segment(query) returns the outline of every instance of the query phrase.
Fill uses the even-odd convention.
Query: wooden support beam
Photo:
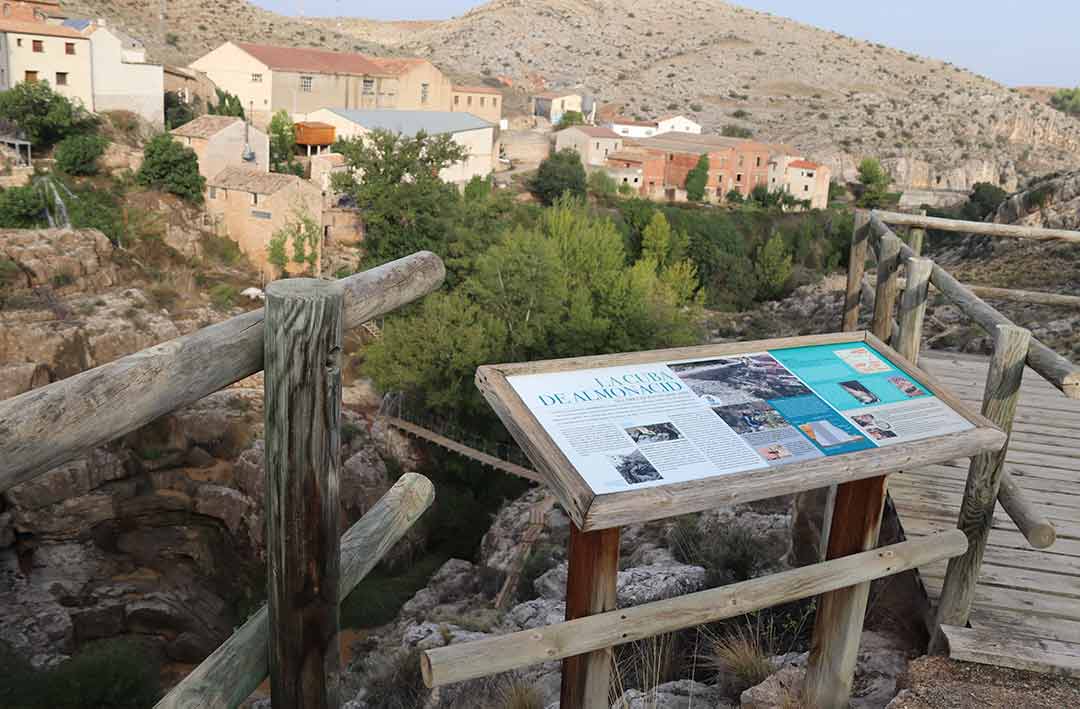
[[[1014,523],[1032,546],[1037,549],[1046,549],[1056,542],[1056,530],[1049,520],[1037,510],[1024,494],[1013,475],[1006,469],[1001,478],[998,494],[998,501]]]
[[[263,309],[244,314],[65,379],[0,402],[0,492],[74,458],[93,447],[99,446],[263,369]],[[344,323],[346,330],[388,313],[433,291],[441,284],[446,272],[440,259],[430,252],[421,252],[340,281],[346,292]]]
[[[803,693],[808,705],[824,709],[838,709],[848,705],[870,587],[869,580],[822,594],[819,601]],[[830,561],[872,550],[877,544],[887,489],[887,476],[880,476],[840,485],[837,490],[827,556]]]
[[[966,553],[949,561],[936,615],[934,632],[930,648],[933,652],[945,652],[948,640],[941,630],[942,625],[965,626],[968,621],[979,573],[991,527],[1008,445],[1007,439],[999,451],[974,456],[971,461],[957,527],[968,536],[969,545]],[[1030,331],[1019,327],[1001,325],[994,334],[994,351],[990,362],[981,413],[1010,435],[1021,384],[1025,360],[1031,339]]]
[[[620,532],[619,527],[591,532],[582,532],[571,522],[566,607],[566,620],[570,621],[614,610],[617,604],[616,588],[619,556]],[[560,706],[566,709],[592,709],[596,707],[607,707],[613,658],[612,648],[605,647],[580,655],[568,657],[563,660]]]
[[[869,237],[869,213],[864,210],[856,210],[854,218],[854,227],[849,255],[849,263],[845,302],[841,331],[854,331],[858,329],[858,324],[861,296],[861,285],[865,267]]]
[[[929,281],[933,265],[931,259],[913,258],[906,262],[907,277],[906,285],[900,300],[899,330],[893,340],[894,348],[903,356],[911,362],[917,364],[920,350],[924,320],[928,299]]]
[[[888,342],[892,333],[893,314],[899,289],[900,243],[898,239],[882,239],[878,251],[879,255],[873,319],[870,331],[883,342]]]
[[[266,290],[265,355],[265,460],[271,695],[273,705],[298,709],[336,709],[339,705],[340,659],[338,598],[340,552],[338,532],[340,525],[339,475],[340,461],[341,359],[344,290],[338,283],[314,279],[284,279],[271,283]]]
[[[496,674],[636,641],[737,616],[779,604],[814,596],[848,586],[895,574],[962,553],[968,544],[965,535],[958,530],[950,530],[851,556],[811,565],[708,590],[586,617],[558,624],[427,650],[420,656],[424,682],[431,688]]]
[[[1080,307],[1080,296],[1069,295],[1004,288],[964,284],[971,292],[980,297],[1015,302],[1065,307]]]
[[[908,243],[913,252],[917,256],[921,256],[924,247],[925,233],[925,229],[918,227],[912,227],[909,232],[909,236]],[[919,215],[925,218],[926,214],[926,210],[920,210]]]
[[[956,232],[1003,237],[1013,237],[1037,240],[1053,240],[1080,243],[1080,232],[1067,230],[1032,227],[1027,226],[965,221],[886,211],[874,211],[885,223],[896,226],[909,226],[940,231]]]
[[[231,709],[245,700],[267,676],[269,669],[269,614],[265,604],[220,646],[156,704],[154,709]],[[343,601],[422,515],[435,499],[434,487],[428,479],[414,473],[406,473],[341,538],[341,579],[337,594],[338,602]]]

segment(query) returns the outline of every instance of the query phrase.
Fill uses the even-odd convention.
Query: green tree
[[[738,189],[733,188],[726,193],[725,200],[727,203],[736,205],[744,203],[745,199],[742,194]]]
[[[11,121],[24,131],[28,140],[34,145],[48,147],[70,135],[92,131],[96,124],[95,119],[79,104],[74,104],[65,97],[54,92],[46,81],[23,82],[6,91],[0,92],[0,119]]]
[[[734,124],[725,124],[721,130],[721,135],[727,137],[732,137],[736,138],[749,139],[753,137],[753,131],[747,128]]]
[[[440,171],[465,159],[465,150],[448,135],[429,136],[423,131],[412,137],[377,130],[365,136],[338,141],[334,150],[344,155],[349,170],[333,175],[332,182],[334,189],[351,197],[365,216],[365,260],[372,265],[402,257],[420,250],[430,250],[445,257],[452,228],[451,221],[461,200],[457,189],[439,179]]]
[[[556,125],[556,130],[562,130],[569,127],[577,125],[583,125],[585,122],[583,112],[570,110],[571,111],[565,111],[561,116],[559,121]]]
[[[674,231],[663,212],[656,211],[642,234],[641,259],[651,259],[662,269],[683,260],[686,256],[689,243],[689,238],[685,232]]]
[[[244,109],[240,100],[237,96],[219,88],[215,88],[217,102],[208,106],[208,113],[213,115],[232,116],[241,118],[245,117]]]
[[[887,192],[890,181],[889,177],[882,167],[879,161],[873,158],[865,158],[858,167],[858,179],[862,186],[862,193],[858,201],[859,206],[872,209],[884,206],[887,200]]]
[[[283,109],[276,112],[271,119],[268,128],[271,171],[278,172],[296,173],[293,167],[296,141],[295,136],[295,127],[287,111]]]
[[[171,130],[181,126],[189,122],[194,119],[195,115],[193,108],[189,104],[182,100],[177,92],[168,91],[164,93],[164,103],[166,128]]]
[[[755,266],[757,279],[761,293],[765,298],[772,299],[778,298],[783,294],[792,272],[792,257],[780,233],[774,233],[758,251]]]
[[[169,192],[195,203],[202,203],[205,180],[200,174],[197,156],[192,149],[177,142],[168,134],[160,134],[153,137],[145,146],[143,162],[135,179],[140,184]]]
[[[1080,87],[1072,89],[1062,89],[1055,93],[1051,98],[1051,104],[1056,108],[1068,114],[1076,116],[1080,116]]]
[[[465,186],[463,192],[464,201],[468,203],[475,203],[484,200],[491,195],[493,188],[493,183],[491,177],[484,178],[475,174]]]
[[[968,201],[961,210],[961,218],[971,221],[982,221],[988,216],[994,213],[1008,196],[1007,192],[994,184],[983,182],[979,182],[974,185]]]
[[[588,175],[588,190],[595,195],[608,197],[613,196],[617,193],[619,187],[614,178],[602,169],[598,169]]]
[[[57,144],[54,154],[57,169],[70,175],[92,175],[98,173],[98,159],[103,155],[108,142],[104,137],[92,134],[81,134],[67,136]]]
[[[699,202],[704,200],[710,165],[707,154],[702,154],[694,168],[689,171],[686,178],[685,188],[687,193],[687,197],[690,201]]]
[[[33,228],[45,225],[45,200],[40,191],[33,185],[18,187],[11,187],[0,191],[0,228]]]
[[[553,154],[541,162],[536,175],[531,182],[530,189],[544,204],[550,205],[566,194],[576,198],[586,196],[586,173],[580,156],[577,151],[567,148]]]

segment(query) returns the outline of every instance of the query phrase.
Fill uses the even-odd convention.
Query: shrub
[[[373,658],[365,674],[364,683],[370,691],[366,699],[367,706],[371,709],[421,709],[425,704],[430,692],[424,685],[421,671],[420,652],[417,648],[409,650],[399,650],[386,656]]]
[[[703,110],[703,106],[701,104],[697,103],[691,103],[689,106],[691,110],[695,112],[699,112]]]
[[[104,153],[108,141],[101,136],[90,134],[81,134],[65,137],[57,146],[54,154],[57,169],[70,175],[92,175],[98,172],[98,160]]]
[[[792,257],[783,239],[779,233],[774,233],[758,251],[755,266],[755,270],[762,295],[766,298],[778,298],[783,294],[792,272]]]
[[[740,119],[745,119],[750,117],[750,112],[743,109],[737,109],[731,114],[733,118]]]
[[[624,182],[620,184],[619,183],[618,192],[620,195],[630,197],[636,192],[629,182]]]
[[[245,117],[243,106],[240,100],[237,96],[219,88],[215,88],[217,102],[208,106],[207,113],[214,115],[233,116],[241,118]]]
[[[589,191],[597,195],[604,196],[612,196],[617,193],[619,186],[614,179],[605,170],[596,170],[589,175],[588,180],[588,187]]]
[[[580,111],[567,111],[562,114],[556,128],[558,131],[575,125],[581,125],[585,123],[584,116]]]
[[[80,105],[74,104],[65,97],[54,92],[45,81],[29,83],[23,82],[6,91],[0,92],[0,119],[14,122],[25,132],[28,140],[36,146],[50,146],[70,135],[92,131],[96,120]]]
[[[196,203],[202,203],[205,180],[200,174],[197,156],[192,149],[177,142],[169,134],[159,134],[150,140],[144,151],[144,160],[136,177],[140,184],[164,190]]]
[[[1055,93],[1051,98],[1051,105],[1060,110],[1068,114],[1076,116],[1080,116],[1080,87],[1072,89],[1062,89]]]
[[[45,225],[45,201],[40,191],[32,185],[18,187],[11,187],[0,191],[0,228],[33,228]]]
[[[722,136],[747,139],[752,138],[753,134],[752,130],[744,127],[733,124],[725,124],[721,131]]]
[[[883,206],[887,198],[887,190],[890,180],[878,160],[871,158],[865,158],[858,167],[858,178],[863,188],[862,194],[858,202],[859,206],[873,209]]]
[[[219,310],[226,310],[232,307],[235,303],[239,295],[239,291],[236,287],[225,284],[219,284],[212,287],[209,292],[210,298],[213,306]]]
[[[550,205],[567,193],[575,197],[584,197],[586,193],[586,174],[579,154],[571,149],[564,149],[545,159],[540,165],[537,173],[531,182],[530,189],[545,204]]]
[[[702,154],[694,168],[689,171],[687,175],[685,186],[687,193],[687,197],[690,201],[699,202],[704,199],[710,165],[707,154]]]

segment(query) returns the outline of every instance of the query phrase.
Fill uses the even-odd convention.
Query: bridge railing
[[[889,225],[956,232],[1080,243],[1079,232],[942,219],[919,215],[859,210],[856,214],[850,257],[842,328],[846,330],[857,330],[860,307],[864,302],[873,308],[876,334],[913,362],[917,361],[928,294],[931,285],[968,317],[994,337],[994,345],[981,411],[1010,435],[1025,364],[1070,398],[1080,399],[1080,369],[992,307],[943,268],[918,254],[922,234],[913,234],[912,245],[905,244]],[[932,649],[943,649],[946,641],[939,627],[967,624],[995,507],[998,501],[1034,548],[1050,547],[1057,537],[1053,526],[1032,505],[1004,464],[1009,442],[999,452],[972,458],[957,526],[968,536],[968,551],[949,562],[937,612]],[[876,284],[872,289],[863,281],[870,246],[877,263]],[[898,320],[892,314],[900,288],[902,266],[907,276],[900,301]]]
[[[435,493],[428,479],[408,473],[358,522],[340,538],[339,461],[342,332],[390,312],[436,289],[445,277],[444,265],[436,255],[423,252],[335,282],[308,279],[283,279],[267,286],[267,306],[46,386],[0,402],[0,493],[265,368],[264,390],[268,602],[156,706],[164,708],[231,707],[244,700],[269,672],[274,705],[299,709],[320,709],[339,706],[340,650],[338,646],[338,604],[431,504]]]

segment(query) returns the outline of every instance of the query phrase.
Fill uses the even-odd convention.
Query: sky
[[[1080,57],[1076,30],[1080,25],[1080,0],[904,0],[900,2],[869,2],[865,0],[741,0],[735,4],[784,16],[845,34],[948,61],[1009,85],[1037,84],[1074,87],[1080,84]],[[296,14],[301,1],[306,15],[348,15],[381,19],[439,19],[457,15],[478,4],[475,0],[397,0],[393,2],[362,0],[253,0],[256,4],[286,14]]]

